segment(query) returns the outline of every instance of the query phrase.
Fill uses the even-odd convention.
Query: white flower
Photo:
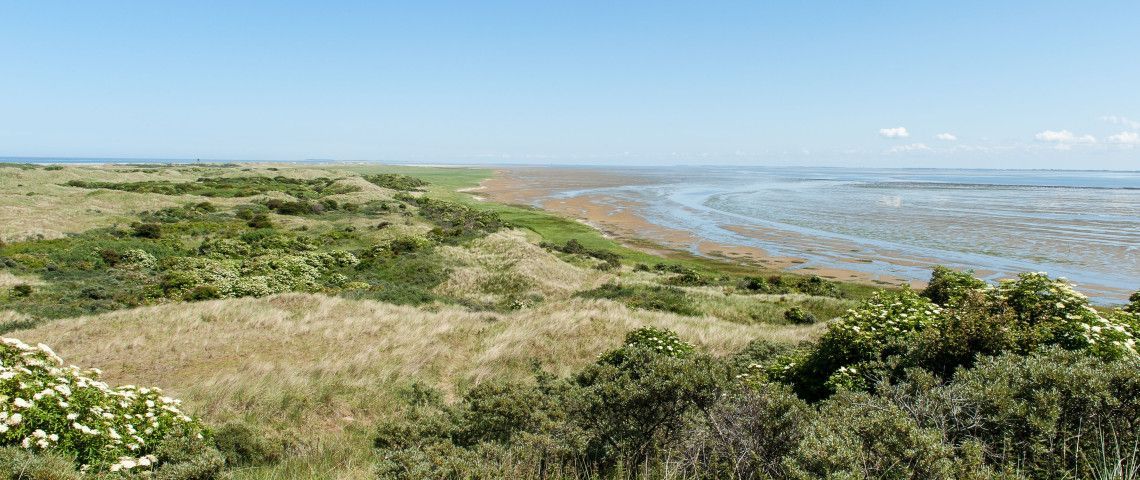
[[[25,399],[17,397],[13,402],[14,406],[21,408],[30,408],[33,404]]]

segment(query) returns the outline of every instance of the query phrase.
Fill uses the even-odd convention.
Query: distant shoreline
[[[1053,270],[1049,267],[1015,266],[1025,262],[1015,259],[1002,260],[998,266],[947,259],[938,254],[922,254],[922,248],[895,248],[888,245],[861,244],[839,237],[816,236],[812,233],[765,227],[760,224],[728,220],[716,222],[715,229],[729,232],[748,241],[739,243],[721,235],[710,236],[701,227],[672,220],[668,226],[659,221],[662,204],[645,204],[630,195],[615,195],[616,191],[638,191],[638,185],[660,187],[658,181],[639,174],[640,169],[616,168],[500,167],[495,175],[481,184],[479,196],[495,202],[541,208],[576,219],[623,243],[659,254],[666,250],[680,251],[715,259],[756,266],[763,269],[816,275],[833,280],[882,286],[907,284],[920,288],[933,265],[945,264],[957,268],[973,268],[977,274],[993,281],[1026,271]],[[1106,284],[1088,278],[1074,280],[1099,303],[1111,304],[1125,299],[1136,286]],[[802,246],[810,254],[805,258],[787,249],[788,244]],[[1136,191],[1129,187],[1119,187],[1123,191]],[[654,250],[653,245],[660,245],[662,251]],[[1091,269],[1086,272],[1095,275],[1097,271]]]
[[[178,165],[199,163],[204,164],[301,164],[308,165],[319,164],[342,165],[384,165],[410,167],[445,168],[555,169],[577,170],[601,170],[615,168],[634,170],[652,170],[662,168],[706,167],[725,168],[739,167],[744,168],[809,168],[843,170],[854,170],[869,169],[889,171],[945,171],[949,170],[983,172],[1035,172],[1140,173],[1140,169],[1132,170],[1040,168],[991,168],[969,167],[862,167],[826,165],[822,166],[783,164],[739,164],[731,163],[689,164],[685,163],[654,165],[639,164],[587,163],[543,164],[480,162],[468,162],[453,160],[436,162],[417,160],[402,161],[396,160],[311,159],[291,160],[263,159],[196,159],[128,157],[38,157],[0,156],[0,164],[8,163],[76,165],[137,164],[174,164]]]

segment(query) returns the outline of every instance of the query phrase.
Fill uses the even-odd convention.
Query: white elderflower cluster
[[[96,470],[115,471],[149,469],[159,462],[152,452],[159,442],[170,434],[201,435],[202,426],[180,409],[180,401],[163,395],[161,389],[130,386],[112,387],[98,380],[99,370],[82,370],[74,366],[63,366],[63,361],[46,345],[31,346],[15,338],[3,338],[0,344],[0,445],[17,445],[30,450],[58,450],[74,456],[85,471]]]

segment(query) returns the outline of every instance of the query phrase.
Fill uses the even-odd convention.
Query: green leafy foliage
[[[922,291],[922,295],[938,305],[947,306],[953,302],[958,301],[970,292],[985,289],[988,285],[983,281],[975,278],[972,271],[959,272],[940,265],[934,267],[931,278],[926,288]]]
[[[419,178],[401,174],[378,174],[374,175],[364,175],[363,178],[371,183],[381,187],[401,191],[420,191],[431,183]]]
[[[171,436],[201,437],[204,431],[199,423],[181,411],[178,400],[163,396],[159,389],[132,386],[112,387],[98,380],[98,371],[62,366],[63,361],[44,345],[30,346],[16,339],[4,338],[0,348],[0,445],[21,447],[25,450],[59,452],[71,457],[82,470],[119,472],[151,469],[171,459],[159,454],[158,445]]]
[[[621,301],[631,308],[671,312],[682,315],[697,316],[702,314],[687,297],[685,291],[671,286],[649,285],[627,285],[610,282],[594,289],[579,293],[579,296],[587,298],[600,298]]]
[[[595,249],[591,249],[585,246],[576,239],[570,239],[563,245],[559,245],[555,243],[543,242],[539,245],[544,248],[572,255],[579,255],[594,258],[603,262],[597,266],[603,270],[609,270],[621,267],[621,255],[607,250]]]
[[[784,316],[785,320],[793,324],[812,324],[818,322],[817,318],[811,313],[798,306],[794,306],[785,311]]]
[[[479,210],[466,205],[423,197],[417,197],[405,194],[400,194],[397,199],[417,207],[419,215],[436,226],[431,233],[438,240],[452,243],[486,235],[507,227],[506,223],[495,212]]]
[[[605,364],[619,365],[625,362],[626,358],[632,351],[647,350],[663,355],[676,358],[685,358],[693,354],[695,349],[692,344],[684,341],[675,333],[671,331],[650,326],[646,326],[630,332],[626,335],[624,345],[601,356],[599,362]]]
[[[867,389],[872,387],[877,376],[898,376],[904,367],[918,366],[948,377],[960,366],[969,366],[978,354],[990,355],[1008,351],[1028,353],[1049,345],[1058,345],[1071,350],[1083,350],[1102,358],[1133,357],[1137,356],[1135,315],[1122,309],[1103,316],[1088,304],[1088,300],[1062,279],[1052,279],[1042,273],[1025,273],[992,289],[983,283],[963,281],[959,275],[937,272],[937,297],[947,301],[948,307],[941,307],[907,289],[894,293],[877,294],[829,325],[827,331],[815,345],[770,364],[767,372],[770,377],[789,382],[803,398],[818,400],[839,389]]]
[[[298,179],[281,176],[273,177],[250,176],[246,177],[202,177],[193,182],[184,182],[180,183],[161,180],[133,182],[106,182],[75,180],[69,181],[64,185],[90,189],[107,189],[143,193],[154,193],[168,195],[194,195],[225,198],[254,196],[274,192],[281,192],[299,199],[313,199],[325,196],[359,191],[359,187],[338,184],[337,180],[328,178],[306,179]]]

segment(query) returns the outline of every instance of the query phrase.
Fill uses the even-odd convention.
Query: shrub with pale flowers
[[[204,430],[199,423],[181,410],[179,400],[164,396],[160,389],[131,386],[112,387],[98,380],[99,370],[82,370],[74,366],[63,366],[62,360],[46,345],[31,346],[12,338],[4,338],[0,348],[0,445],[21,447],[34,452],[51,450],[73,456],[82,471],[130,472],[152,470],[163,460],[156,455],[158,444],[171,435],[188,435],[201,438]]]
[[[941,373],[948,375],[961,365],[970,365],[977,354],[991,355],[1007,351],[1029,353],[1051,345],[1087,352],[1104,360],[1137,356],[1138,315],[1131,306],[1105,313],[1092,307],[1088,299],[1063,278],[1053,279],[1042,273],[1026,273],[993,287],[983,282],[963,280],[966,274],[938,270],[931,284],[935,290],[924,297],[906,288],[897,292],[880,292],[828,325],[828,330],[815,346],[784,356],[763,366],[764,377],[792,384],[802,397],[813,400],[823,398],[838,390],[867,390],[880,378],[893,375],[910,366],[930,367],[933,359]],[[929,298],[942,299],[942,306],[933,302]],[[748,377],[761,370],[754,367]]]

